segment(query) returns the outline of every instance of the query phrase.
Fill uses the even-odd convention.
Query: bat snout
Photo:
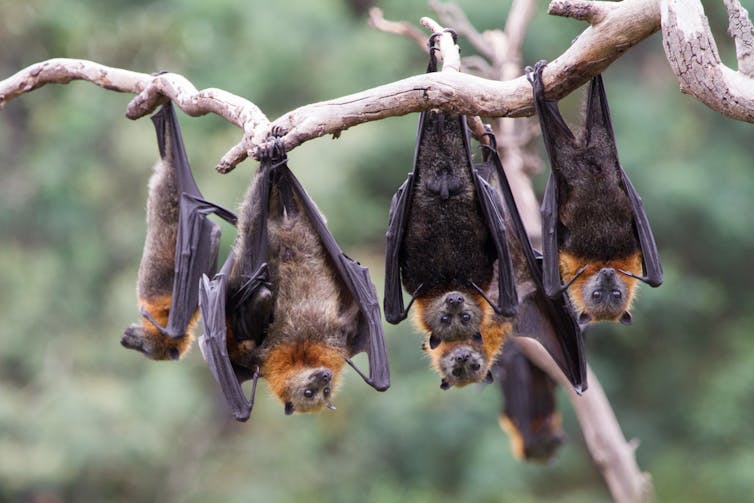
[[[447,295],[445,300],[446,304],[449,308],[456,308],[462,306],[464,303],[464,296],[457,292],[452,292]]]

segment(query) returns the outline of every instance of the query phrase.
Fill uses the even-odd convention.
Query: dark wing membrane
[[[559,222],[557,178],[550,173],[543,197],[541,210],[542,218],[542,226],[543,262],[542,271],[544,292],[551,298],[556,298],[564,293],[566,289],[561,280],[559,264],[558,228]]]
[[[388,229],[386,235],[386,254],[385,277],[384,309],[386,321],[396,325],[407,317],[408,310],[404,308],[402,292],[400,269],[400,252],[408,219],[410,203],[413,190],[413,173],[412,171],[393,197],[390,208]]]
[[[259,345],[265,327],[260,327],[259,323],[265,323],[254,311],[255,303],[251,301],[262,286],[268,284],[269,242],[267,228],[272,183],[271,178],[276,165],[272,161],[264,160],[260,164],[254,180],[253,192],[250,196],[250,202],[246,210],[253,216],[245,230],[249,234],[243,237],[244,242],[248,244],[243,257],[235,257],[234,282],[229,293],[229,301],[234,312],[233,321],[233,333],[237,340],[254,339]],[[234,283],[237,277],[239,283]]]
[[[207,219],[208,215],[214,213],[231,223],[235,224],[236,218],[231,211],[204,200],[193,177],[187,158],[176,114],[171,102],[167,102],[152,118],[156,131],[161,157],[170,157],[176,170],[176,177],[181,194],[175,260],[174,279],[170,311],[166,328],[155,325],[169,336],[175,338],[183,337],[198,305],[198,290],[199,280],[203,273],[211,273],[216,269],[216,265],[221,231],[219,225]],[[168,144],[173,149],[167,153]]]
[[[227,260],[220,273],[211,280],[205,275],[202,276],[199,291],[199,305],[201,313],[204,332],[199,341],[202,354],[211,372],[219,384],[231,410],[236,420],[245,422],[249,418],[253,405],[256,382],[255,377],[251,397],[248,401],[245,397],[239,380],[229,358],[227,347],[226,311],[227,280],[234,261],[232,256]]]
[[[474,179],[486,222],[495,246],[498,260],[498,304],[493,306],[496,312],[505,316],[512,316],[516,314],[518,299],[515,284],[515,278],[506,236],[505,223],[502,209],[492,187],[474,170]]]
[[[544,84],[542,78],[542,74],[546,65],[546,61],[538,61],[533,70],[527,67],[527,77],[532,86],[534,103],[539,120],[546,151],[552,168],[557,168],[557,145],[574,145],[576,140],[572,132],[560,113],[557,100],[547,100],[544,95]]]
[[[286,165],[282,164],[275,168],[277,183],[288,185],[301,203],[313,227],[334,265],[338,276],[358,304],[360,312],[358,329],[354,339],[349,342],[350,356],[363,352],[367,353],[370,371],[368,376],[358,369],[348,357],[346,360],[370,386],[379,391],[384,391],[390,386],[390,382],[386,348],[382,329],[379,303],[374,285],[371,280],[367,269],[345,255],[333,237],[315,204]]]
[[[512,433],[519,436],[522,445],[520,455],[527,460],[546,461],[551,459],[563,441],[565,436],[560,427],[555,397],[555,382],[544,372],[530,362],[513,341],[508,341],[500,357],[492,369],[504,400],[501,415],[516,431]]]
[[[622,182],[630,201],[634,220],[634,231],[638,238],[640,245],[645,276],[638,278],[653,287],[659,286],[663,280],[663,272],[659,257],[659,253],[655,241],[641,198],[636,191],[625,172],[621,169]]]
[[[579,393],[587,388],[585,359],[582,333],[567,297],[562,290],[556,297],[551,298],[545,294],[545,287],[543,280],[542,266],[531,245],[516,204],[514,196],[497,153],[494,137],[491,137],[491,145],[484,148],[488,157],[487,162],[492,164],[500,185],[504,204],[508,210],[513,234],[519,243],[532,279],[536,287],[535,291],[530,294],[519,304],[517,317],[514,326],[515,335],[534,338],[545,348]]]

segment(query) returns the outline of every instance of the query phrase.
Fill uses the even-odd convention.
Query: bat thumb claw
[[[330,402],[328,402],[326,406],[329,409],[334,411],[337,410],[335,406]]]

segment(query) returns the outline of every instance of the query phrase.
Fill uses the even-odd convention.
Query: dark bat
[[[554,296],[566,289],[574,304],[581,324],[602,320],[618,321],[627,324],[631,321],[630,309],[638,279],[654,287],[661,285],[663,274],[654,238],[640,198],[620,164],[606,96],[601,75],[595,76],[589,86],[584,130],[576,138],[559,113],[557,101],[545,99],[542,75],[546,62],[540,60],[533,69],[527,67],[527,77],[532,84],[535,104],[551,168],[551,173],[542,205],[543,227],[544,280],[548,295]]]
[[[472,162],[466,120],[463,115],[437,109],[421,112],[413,168],[392,200],[387,233],[384,310],[386,319],[395,324],[405,319],[411,306],[415,303],[414,315],[418,325],[428,334],[424,347],[431,355],[434,365],[443,378],[442,387],[460,386],[487,379],[493,356],[498,352],[509,325],[498,320],[500,316],[512,316],[515,312],[517,297],[510,256],[508,251],[502,209],[493,189],[481,177]],[[430,55],[429,72],[437,70],[433,46],[436,34],[430,38]],[[413,297],[404,310],[401,283]]]
[[[491,184],[502,199],[509,239],[509,245],[513,259],[520,302],[510,335],[532,338],[541,344],[553,359],[579,394],[587,388],[586,369],[582,331],[568,297],[562,292],[551,297],[545,294],[541,256],[532,247],[518,210],[515,199],[497,152],[496,139],[487,126],[488,144],[482,145],[483,161],[477,167],[478,172]]]
[[[140,323],[128,326],[120,342],[124,347],[140,351],[148,357],[156,360],[179,359],[190,347],[192,340],[191,331],[198,318],[198,290],[200,277],[206,273],[213,274],[216,268],[221,230],[219,225],[206,218],[213,213],[231,223],[235,223],[235,214],[203,199],[191,172],[176,115],[171,102],[167,102],[152,118],[156,131],[161,160],[157,165],[150,181],[147,205],[147,235],[138,275],[137,293],[142,319]]]
[[[212,282],[206,277],[202,283],[200,300],[205,332],[201,342],[204,356],[221,387],[236,419],[244,422],[251,413],[257,379],[261,377],[284,404],[286,413],[319,411],[324,407],[333,408],[331,403],[344,363],[348,363],[370,385],[381,392],[389,388],[389,371],[376,292],[366,269],[345,255],[330,233],[320,212],[288,167],[284,151],[277,138],[261,154],[262,161],[240,211],[239,234],[231,258]],[[368,377],[355,366],[350,358],[361,352],[367,352],[369,367]],[[240,385],[246,379],[253,379],[252,397],[247,400]]]
[[[499,418],[500,427],[508,434],[513,455],[518,459],[530,461],[546,462],[550,460],[565,440],[565,435],[561,426],[561,417],[557,410],[555,391],[555,382],[543,371],[531,363],[519,349],[513,339],[507,339],[502,352],[492,369],[493,374],[503,397],[503,404]]]

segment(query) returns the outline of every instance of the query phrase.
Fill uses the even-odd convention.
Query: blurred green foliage
[[[197,349],[180,363],[154,363],[119,346],[121,330],[137,317],[134,284],[143,241],[145,188],[156,154],[152,124],[123,118],[128,97],[81,82],[42,88],[7,105],[0,120],[0,500],[91,501],[248,501],[377,502],[608,501],[609,495],[585,448],[569,405],[560,397],[570,442],[550,466],[523,465],[513,460],[496,418],[501,402],[493,386],[441,392],[409,324],[386,328],[394,381],[386,394],[374,393],[351,372],[337,401],[338,412],[284,418],[282,406],[262,391],[249,424],[234,424]],[[744,501],[754,488],[754,336],[754,267],[754,186],[752,125],[730,121],[680,93],[664,58],[659,36],[653,36],[611,66],[605,76],[623,163],[643,197],[654,228],[666,271],[666,283],[658,290],[643,288],[635,309],[633,327],[600,327],[588,333],[588,357],[606,389],[628,438],[640,438],[639,465],[650,473],[661,501]],[[370,1],[279,2],[226,0],[110,1],[28,0],[2,3],[0,22],[0,79],[47,57],[75,57],[142,72],[167,69],[183,74],[198,87],[219,87],[251,99],[272,118],[295,107],[372,87],[424,71],[425,57],[413,42],[368,29],[362,8]],[[370,265],[381,290],[382,247],[389,200],[411,165],[417,116],[408,116],[357,126],[335,141],[322,137],[291,152],[291,164],[328,217],[332,230],[350,254]],[[240,138],[239,131],[216,117],[181,117],[189,155],[204,194],[230,207],[238,203],[255,165],[249,161],[224,178],[212,172],[216,161]],[[559,55],[585,26],[574,21],[549,17],[539,9],[524,46],[526,63]],[[502,26],[510,2],[464,1],[469,18],[484,30]],[[388,18],[414,20],[431,13],[421,2],[379,1]],[[732,45],[726,36],[723,7],[707,6],[725,59],[731,64]]]

